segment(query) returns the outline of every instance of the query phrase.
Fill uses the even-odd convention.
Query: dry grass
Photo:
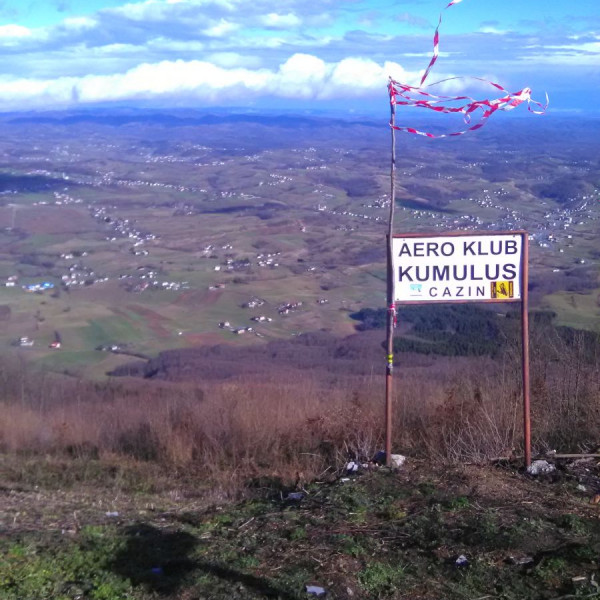
[[[348,458],[369,459],[383,444],[383,376],[352,376],[333,386],[312,378],[307,370],[285,378],[255,379],[249,376],[196,386],[186,383],[167,383],[127,380],[102,385],[28,372],[23,364],[4,362],[0,374],[5,390],[0,406],[0,450],[13,455],[49,455],[75,458],[124,459],[158,463],[167,467],[200,470],[208,479],[246,481],[266,476],[299,483],[340,468]],[[395,383],[395,449],[401,452],[433,456],[453,461],[482,461],[491,457],[518,453],[521,442],[521,411],[519,357],[515,354],[495,363],[486,359],[431,359],[426,366],[397,369]],[[600,430],[600,382],[598,362],[584,358],[581,347],[534,353],[532,364],[533,429],[536,448],[584,449],[598,441]]]

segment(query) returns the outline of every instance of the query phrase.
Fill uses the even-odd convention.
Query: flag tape
[[[443,12],[463,0],[454,0],[448,3],[440,15],[433,39],[433,55],[421,79],[419,87],[408,85],[389,78],[388,89],[392,106],[408,106],[427,109],[435,112],[448,114],[455,113],[462,114],[464,122],[469,126],[462,130],[445,134],[435,134],[410,127],[402,127],[389,123],[393,129],[431,138],[441,138],[458,136],[483,127],[489,118],[497,111],[509,111],[524,103],[528,104],[528,110],[534,114],[542,114],[546,111],[549,101],[547,93],[545,104],[532,100],[530,88],[526,87],[517,92],[510,93],[500,84],[478,77],[450,77],[431,84],[424,85],[439,56],[439,31],[442,21]],[[483,82],[499,90],[502,94],[501,98],[478,100],[466,95],[458,96],[451,96],[435,94],[424,90],[446,82],[463,79],[470,79]],[[479,114],[479,119],[473,123],[472,118],[474,114]]]

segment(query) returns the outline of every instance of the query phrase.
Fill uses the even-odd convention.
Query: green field
[[[329,130],[305,128],[290,137],[278,129],[260,126],[250,135],[218,124],[197,129],[143,125],[97,128],[93,142],[75,126],[58,134],[42,126],[28,130],[27,140],[19,128],[7,123],[0,172],[21,186],[0,205],[0,304],[4,307],[0,324],[0,345],[44,366],[100,373],[103,364],[122,359],[93,351],[98,345],[118,345],[150,356],[167,349],[219,342],[246,343],[289,337],[300,332],[324,329],[343,336],[354,330],[348,311],[385,306],[385,241],[389,186],[386,130],[359,125]],[[483,137],[480,148],[465,140],[439,146],[419,145],[399,158],[396,231],[427,231],[527,229],[531,236],[530,276],[544,286],[542,305],[556,311],[561,324],[598,329],[597,291],[588,282],[599,274],[600,210],[597,203],[599,175],[592,167],[580,170],[576,154],[564,155],[562,141],[551,130],[545,139],[545,155],[542,161],[527,147],[516,153],[507,137]],[[557,176],[571,176],[591,200],[559,196],[548,184]],[[26,150],[31,143],[54,158],[48,173],[30,181],[27,174],[36,167]],[[217,327],[224,320],[236,328],[254,326],[260,336],[238,336]],[[57,287],[42,294],[23,292],[21,285],[50,280]],[[597,138],[583,133],[576,152],[589,157]],[[10,344],[24,335],[35,340],[34,348],[14,349]],[[300,308],[283,317],[278,314],[279,304],[303,302]],[[58,332],[64,343],[59,352],[47,348]],[[255,296],[266,303],[251,310],[241,307]],[[274,321],[257,325],[249,317],[264,314]],[[19,276],[16,288],[2,287],[12,275]],[[575,293],[564,292],[574,281],[583,288]]]

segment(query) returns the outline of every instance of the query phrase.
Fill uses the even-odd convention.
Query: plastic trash
[[[304,497],[304,493],[300,492],[291,492],[287,495],[286,500],[291,500],[298,501],[303,499]]]
[[[390,455],[391,461],[391,463],[393,467],[398,468],[402,467],[406,461],[406,457],[400,454],[392,454]]]
[[[465,567],[469,565],[469,561],[467,557],[464,555],[459,555],[455,561],[455,565],[458,567]]]
[[[356,462],[352,461],[351,461],[346,465],[346,469],[347,473],[354,473],[358,471],[359,467],[359,466]]]
[[[527,473],[531,475],[547,474],[552,472],[556,470],[556,467],[552,464],[545,460],[534,460],[527,468]]]
[[[119,513],[115,511],[116,512],[107,512],[104,514],[108,517],[118,517],[119,515]]]
[[[400,454],[391,454],[390,457],[391,466],[395,468],[399,468],[405,464],[406,457]],[[386,451],[378,451],[373,458],[371,462],[381,465],[386,465]]]
[[[322,596],[326,594],[326,590],[323,588],[319,586],[311,585],[306,585],[306,592],[309,594],[317,596],[317,597]]]
[[[386,452],[384,451],[378,451],[374,456],[372,460],[373,463],[384,465],[386,461]]]
[[[157,575],[163,575],[163,568],[161,567],[152,567],[151,570],[152,574]]]
[[[534,563],[534,558],[530,556],[524,556],[520,557],[510,556],[507,561],[516,566],[522,566]]]

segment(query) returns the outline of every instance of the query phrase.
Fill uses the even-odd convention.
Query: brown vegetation
[[[288,367],[280,370],[259,368],[253,373],[242,368],[224,380],[183,381],[182,371],[176,381],[125,378],[102,383],[91,383],[48,374],[32,373],[22,364],[5,360],[0,367],[0,383],[4,392],[0,404],[0,450],[8,454],[90,459],[153,461],[171,469],[200,472],[209,480],[244,482],[264,476],[293,480],[299,477],[308,479],[339,468],[349,457],[367,461],[382,445],[383,378],[377,371],[381,350],[377,344],[368,350],[377,333],[372,332],[357,338],[364,341],[363,352],[348,353],[343,361],[345,378],[333,358],[320,364],[302,364],[302,343],[309,354],[323,348],[323,338],[315,337],[311,343],[299,341],[294,348],[280,348]],[[495,456],[518,453],[521,442],[520,353],[517,347],[500,359],[399,356],[395,384],[395,451],[453,461],[483,461]],[[549,329],[532,336],[532,393],[534,449],[584,450],[597,446],[600,439],[600,389],[599,360],[576,336],[570,345]],[[220,348],[221,360],[232,360],[229,348]],[[215,367],[210,355],[203,358]]]

